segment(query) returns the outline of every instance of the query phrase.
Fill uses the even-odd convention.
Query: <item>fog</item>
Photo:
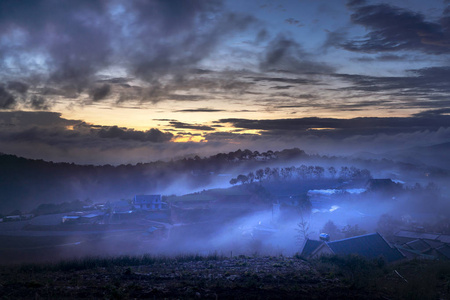
[[[377,231],[387,238],[400,229],[450,234],[449,174],[447,170],[420,164],[408,164],[388,159],[380,160],[343,157],[330,157],[305,155],[300,153],[300,157],[262,161],[247,159],[244,163],[235,161],[225,168],[203,166],[212,161],[197,159],[184,162],[183,172],[164,171],[177,164],[158,166],[164,170],[157,173],[151,168],[143,168],[141,174],[163,174],[153,182],[149,182],[150,189],[130,182],[128,189],[136,194],[161,194],[167,207],[161,213],[166,215],[162,218],[156,218],[156,213],[137,211],[129,215],[113,215],[119,212],[123,203],[130,205],[133,194],[123,197],[111,192],[94,199],[93,206],[100,199],[108,199],[109,209],[99,211],[103,216],[101,220],[87,224],[61,224],[61,218],[76,212],[46,213],[25,220],[0,222],[0,263],[46,262],[72,258],[145,254],[169,256],[188,254],[236,256],[241,255],[293,255],[301,251],[305,238],[319,239],[319,233],[328,233],[333,240]],[[232,185],[230,180],[242,175],[256,174],[259,169],[264,169],[264,176]],[[82,193],[84,187],[80,178],[73,181],[72,186]],[[95,192],[97,196],[108,190],[108,185]],[[96,211],[79,212],[85,215]],[[104,183],[98,181],[94,187]]]

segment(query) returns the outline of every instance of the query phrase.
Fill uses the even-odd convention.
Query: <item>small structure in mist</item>
[[[322,232],[319,236],[319,238],[321,241],[325,241],[326,242],[330,241],[330,237],[329,234],[323,233]]]
[[[450,259],[450,235],[446,235],[442,234],[401,230],[394,235],[393,239],[398,249],[409,259],[433,259],[446,260]]]
[[[371,233],[373,234],[368,234],[330,242],[319,240],[321,241],[307,239],[302,251],[302,256],[309,258],[315,258],[326,255],[343,255],[356,254],[371,259],[382,256],[387,262],[392,262],[400,260],[406,257],[397,249],[391,246],[379,233]]]
[[[79,222],[80,218],[80,216],[74,215],[64,215],[61,220],[62,223],[65,224],[75,224]]]
[[[94,224],[99,223],[103,220],[104,216],[104,213],[100,212],[95,212],[96,211],[80,216],[79,222],[85,224]]]
[[[133,205],[135,209],[137,209],[149,211],[155,211],[164,209],[164,204],[162,200],[162,196],[159,194],[155,195],[135,195],[133,199]]]
[[[393,181],[392,179],[388,178],[386,179],[369,179],[366,186],[367,190],[371,191],[387,193],[393,193],[401,191],[403,187],[401,181]]]

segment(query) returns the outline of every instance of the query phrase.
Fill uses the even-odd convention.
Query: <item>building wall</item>
[[[314,251],[311,256],[313,258],[317,258],[326,255],[332,255],[334,254],[332,250],[325,244],[319,246],[319,248]]]

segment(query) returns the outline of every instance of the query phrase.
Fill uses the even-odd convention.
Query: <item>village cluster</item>
[[[175,227],[179,228],[207,224],[209,228],[219,227],[233,219],[244,218],[259,211],[271,211],[270,220],[239,227],[242,239],[268,241],[281,230],[281,223],[289,219],[298,221],[298,212],[307,213],[310,221],[314,216],[331,217],[344,212],[346,217],[354,213],[363,221],[371,216],[344,205],[361,198],[366,193],[382,191],[386,192],[399,191],[402,185],[400,181],[385,179],[369,179],[364,186],[346,186],[324,189],[309,189],[303,196],[292,194],[284,189],[272,197],[268,197],[259,183],[238,186],[228,189],[216,189],[180,196],[164,196],[160,194],[146,195],[135,195],[132,199],[86,205],[82,210],[50,215],[53,219],[48,215],[36,216],[32,214],[11,215],[1,218],[2,223],[17,222],[22,224],[20,228],[8,231],[6,227],[1,231],[3,235],[27,234],[34,235],[39,232],[43,235],[62,231],[69,235],[74,232],[89,234],[93,232],[136,231],[142,232],[142,237],[156,241],[168,237],[168,232]],[[330,239],[329,232],[317,232],[313,234],[304,235],[297,250],[304,258],[315,258],[325,255],[357,254],[369,258],[382,257],[389,262],[415,258],[428,259],[450,259],[450,235],[426,232],[423,228],[412,226],[412,222],[390,235],[376,232],[360,232],[346,238],[335,236]]]

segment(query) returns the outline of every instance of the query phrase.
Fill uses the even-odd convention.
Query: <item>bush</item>
[[[336,276],[341,277],[342,281],[350,286],[350,287],[358,289],[364,288],[376,285],[376,279],[381,275],[385,273],[385,263],[382,258],[370,260],[358,255],[352,255],[340,256],[334,255],[332,256],[323,256],[313,262],[318,270],[323,274],[327,276]]]

